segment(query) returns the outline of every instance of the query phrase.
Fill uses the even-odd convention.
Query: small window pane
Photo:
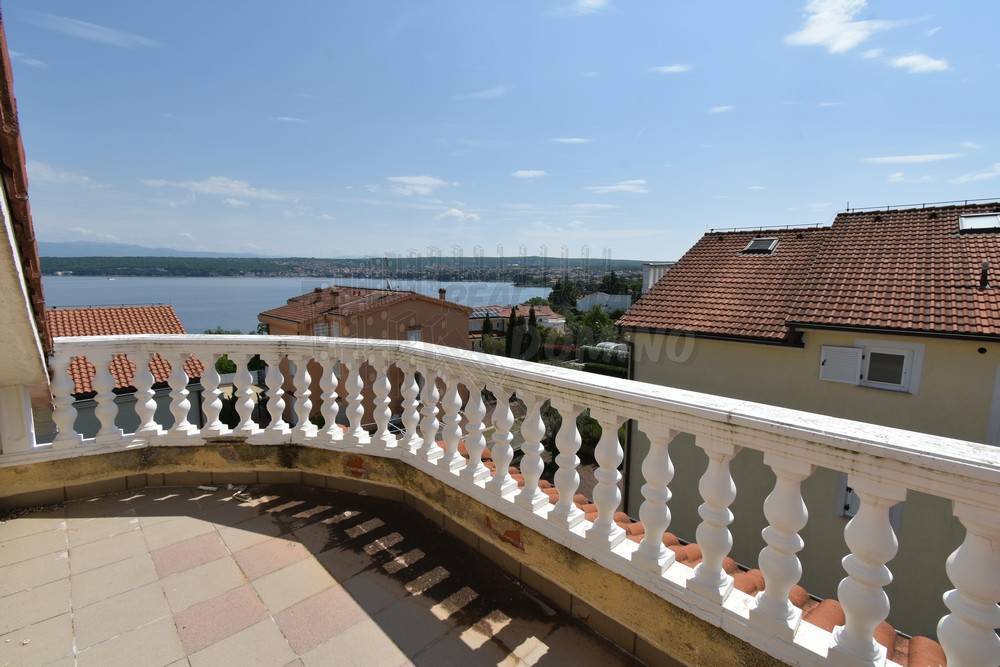
[[[903,380],[903,375],[905,363],[905,355],[872,352],[869,359],[867,380],[871,382],[878,382],[888,384],[902,385]]]
[[[960,216],[960,231],[973,231],[996,230],[1000,229],[1000,214],[977,214],[975,215],[966,215]]]

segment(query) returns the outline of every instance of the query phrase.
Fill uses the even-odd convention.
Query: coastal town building
[[[1000,446],[1000,295],[989,275],[989,267],[1000,266],[1000,203],[984,203],[843,212],[827,227],[708,232],[618,321],[632,347],[633,380]],[[902,547],[894,561],[898,588],[918,579],[937,584],[947,579],[943,568],[926,568],[927,561],[946,557],[961,540],[961,529],[948,506],[928,496],[913,493],[892,514]],[[808,556],[803,582],[811,590],[835,594],[843,537],[838,521],[811,521],[802,532]],[[858,502],[845,474],[819,469],[802,487],[812,516],[839,517],[841,525],[853,516]],[[771,474],[763,461],[750,452],[735,459],[731,469],[741,491],[732,508],[737,515],[755,513],[771,489]],[[931,632],[944,606],[932,586],[908,591],[913,604],[895,613],[911,627]],[[641,468],[647,447],[644,435],[633,428],[628,460],[629,512],[641,503]],[[742,559],[762,547],[760,517],[734,530],[734,556]],[[672,502],[687,518],[701,504],[696,478],[675,479]],[[705,459],[683,436],[670,446],[675,465],[697,465]],[[673,525],[682,533],[693,537],[697,522],[678,518]],[[919,537],[928,534],[941,536],[931,544]]]

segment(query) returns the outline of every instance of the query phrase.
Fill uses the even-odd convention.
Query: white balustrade
[[[462,401],[459,389],[459,383],[454,376],[446,376],[444,380],[447,388],[441,402],[444,413],[442,429],[443,455],[437,460],[437,465],[451,472],[455,472],[461,469],[465,464],[465,460],[458,451],[458,446],[462,438],[462,430],[460,425]]]
[[[641,488],[643,500],[639,510],[639,517],[645,527],[645,532],[637,550],[632,553],[632,562],[642,569],[658,576],[675,562],[675,554],[664,546],[663,539],[672,519],[669,504],[671,493],[668,486],[674,475],[674,469],[669,453],[669,444],[677,435],[677,431],[661,425],[640,422],[639,427],[649,438],[649,449],[642,463],[641,470],[645,482]]]
[[[294,403],[294,411],[296,419],[295,433],[304,438],[316,438],[317,428],[311,421],[311,416],[313,405],[311,398],[311,390],[310,386],[312,379],[308,369],[309,363],[312,359],[311,355],[302,355],[295,358],[295,370],[293,378],[293,383],[295,388]]]
[[[536,395],[522,392],[518,394],[526,406],[526,414],[521,426],[523,441],[521,448],[523,453],[520,468],[525,481],[524,485],[516,496],[516,503],[530,511],[535,512],[548,507],[548,496],[540,490],[538,484],[544,469],[544,463],[541,457],[544,448],[541,441],[545,433],[545,426],[541,416],[541,409],[546,399]]]
[[[343,440],[344,433],[337,421],[340,410],[337,393],[339,364],[335,358],[324,352],[322,353],[323,367],[320,380],[321,398],[321,413],[324,423],[322,432],[318,434],[318,441],[323,444],[334,445]]]
[[[595,476],[597,480],[593,500],[598,509],[598,515],[585,537],[611,549],[625,540],[625,531],[614,523],[614,516],[621,502],[621,495],[619,484],[622,476],[618,469],[624,457],[623,449],[619,440],[618,432],[625,420],[619,415],[608,411],[591,411],[591,417],[597,420],[601,428],[601,436],[595,451],[595,456],[598,466]]]
[[[511,428],[514,423],[514,416],[510,407],[511,391],[503,385],[492,385],[491,388],[496,400],[492,418],[492,424],[494,431],[491,452],[495,468],[492,478],[487,481],[485,487],[494,493],[502,496],[514,492],[517,488],[517,482],[510,476],[509,467],[513,457]]]
[[[53,442],[53,449],[69,449],[78,446],[82,441],[82,436],[76,432],[74,425],[78,415],[77,410],[74,406],[74,382],[70,374],[70,367],[72,355],[59,351],[54,356],[52,362],[52,378],[51,387],[53,402],[53,410],[52,417],[57,429]]]
[[[436,381],[436,375],[426,367],[422,367],[420,372],[424,382],[421,400],[422,405],[421,412],[421,419],[419,424],[421,439],[421,444],[416,457],[422,462],[434,462],[443,455],[443,451],[436,443],[437,435],[440,423],[437,418],[438,410],[437,406],[440,396]]]
[[[227,435],[231,430],[218,418],[222,413],[222,391],[219,387],[220,377],[215,367],[222,357],[223,352],[213,352],[205,361],[205,369],[201,374],[201,384],[205,392],[202,408],[205,413],[205,424],[201,429],[202,436],[208,437]],[[153,393],[150,389],[148,406],[155,412],[156,404],[153,400]],[[149,364],[142,364],[151,382],[153,377],[149,370]],[[139,373],[136,371],[136,388],[139,388],[138,381]],[[151,411],[148,418],[152,421],[153,415]],[[152,422],[152,426],[156,426],[156,422]],[[141,426],[139,432],[144,431]]]
[[[892,580],[891,572],[885,564],[896,555],[898,543],[888,514],[893,505],[905,500],[906,489],[873,479],[850,475],[847,482],[860,499],[859,510],[845,528],[845,540],[851,552],[841,561],[847,574],[838,587],[838,598],[844,610],[845,625],[836,627],[833,634],[834,644],[830,650],[830,657],[836,664],[857,665],[882,664],[886,657],[886,649],[874,640],[875,629],[889,615],[890,603],[884,589]]]
[[[389,377],[389,360],[383,355],[376,355],[373,360],[377,373],[373,384],[374,396],[373,412],[376,428],[373,440],[383,452],[390,450],[396,446],[396,437],[389,429],[389,425],[392,415],[390,404],[391,383]]]
[[[344,439],[344,444],[358,446],[370,443],[370,435],[364,428],[362,423],[364,416],[363,394],[364,384],[361,374],[361,368],[365,363],[363,355],[354,355],[353,358],[342,360],[347,370],[347,379],[345,386],[347,393],[347,407],[346,412],[349,424]]]
[[[486,407],[482,397],[482,386],[477,382],[467,381],[463,384],[468,388],[469,396],[465,411],[468,422],[465,442],[468,455],[468,462],[461,471],[460,475],[467,483],[472,484],[490,479],[490,471],[482,462],[482,455],[486,446],[484,418],[486,414]]]
[[[764,463],[772,468],[776,476],[775,487],[764,501],[764,512],[769,524],[761,533],[767,545],[760,553],[759,562],[765,582],[765,590],[758,596],[755,607],[750,610],[750,623],[763,631],[772,633],[788,641],[792,640],[801,618],[801,610],[789,602],[789,594],[801,577],[802,569],[797,553],[805,546],[799,534],[808,521],[808,511],[801,493],[801,484],[814,470],[810,464],[769,453],[764,456]]]
[[[1000,599],[1000,514],[994,509],[956,503],[953,512],[966,528],[966,538],[947,560],[946,569],[949,578],[956,588],[944,593],[943,600],[951,613],[943,617],[937,627],[938,638],[947,656],[949,667],[977,667],[981,665],[997,664],[1000,659],[1000,640],[995,629],[1000,627],[1000,608],[997,603]]]
[[[419,385],[417,381],[417,368],[411,364],[405,363],[400,367],[403,374],[402,387],[402,412],[401,419],[404,429],[404,433],[399,443],[402,452],[406,455],[416,455],[422,444],[422,438],[418,429],[420,422],[420,414]]]
[[[196,444],[217,436],[318,447],[345,448],[419,467],[444,483],[662,598],[790,664],[880,665],[891,658],[873,636],[891,609],[885,588],[893,580],[887,565],[897,548],[889,511],[909,490],[949,500],[967,533],[946,564],[954,588],[943,595],[949,612],[938,624],[938,635],[951,667],[1000,665],[1000,606],[1000,449],[979,445],[600,376],[460,350],[409,342],[250,336],[165,336],[57,339],[52,368],[53,419],[58,431],[51,446],[0,455],[0,466],[71,456],[95,443],[106,450],[169,443]],[[801,489],[816,467],[847,473],[861,506],[844,531],[850,554],[842,561],[846,574],[838,590],[846,621],[832,633],[804,621],[788,596],[803,575],[801,534],[809,517]],[[758,451],[776,476],[773,488],[762,506],[768,523],[758,561],[765,586],[755,598],[735,588],[723,565],[732,545],[732,507],[737,491],[729,466],[742,447]],[[702,501],[695,537],[703,559],[693,570],[663,544],[671,522],[672,442],[679,433],[690,434],[709,459],[698,486]],[[629,541],[614,520],[620,501],[621,424],[628,418],[650,444],[630,487],[641,488],[642,541]],[[593,502],[598,511],[590,523],[577,506],[580,435],[576,419],[585,408],[601,424]],[[111,360],[117,353],[135,361],[137,432],[123,435],[118,428]],[[170,362],[170,410],[175,420],[166,435],[157,421],[150,357],[157,354]],[[556,433],[555,505],[539,485],[544,468],[545,402],[559,412],[563,423]],[[192,355],[204,361],[204,429],[188,422],[190,407],[184,361]],[[240,423],[230,431],[220,420],[223,394],[215,365],[223,352],[237,364],[233,390]],[[263,434],[254,420],[258,383],[247,367],[257,353],[267,360],[270,423]],[[95,404],[74,401],[74,384],[68,370],[73,357],[87,358],[95,367]],[[296,428],[285,425],[280,364],[286,356],[294,362]],[[520,427],[522,489],[511,476],[514,390],[527,409]],[[324,426],[317,434],[308,422],[313,400],[307,363],[315,357]],[[481,460],[487,445],[485,388],[497,398],[490,419],[493,475]],[[74,429],[77,420],[88,429],[92,418],[77,419],[79,411],[92,409],[100,426],[83,438]],[[398,442],[388,429],[395,416],[406,430]],[[401,401],[394,416],[390,396],[397,376]],[[821,509],[812,521],[838,522]],[[373,425],[362,423],[370,400]],[[464,429],[468,462],[459,454]],[[346,435],[337,419],[347,417]]]
[[[576,422],[578,416],[582,411],[581,407],[569,402],[556,401],[551,404],[559,411],[562,420],[555,442],[558,453],[555,459],[558,467],[554,477],[555,487],[559,494],[558,500],[547,516],[548,520],[564,528],[571,529],[584,520],[583,513],[573,504],[580,480],[578,471],[579,461],[577,454],[581,446],[582,440]]]
[[[95,444],[100,445],[116,444],[121,441],[123,434],[122,430],[115,425],[118,409],[113,391],[116,385],[115,380],[110,370],[110,366],[113,356],[109,351],[93,357],[92,362],[95,367],[95,376],[92,385],[96,393],[94,398],[96,402],[95,415],[101,425],[95,436]]]
[[[733,445],[707,437],[698,439],[698,444],[709,458],[708,466],[699,483],[699,491],[704,502],[699,506],[698,513],[702,520],[696,531],[696,540],[701,549],[702,560],[695,569],[694,577],[688,581],[688,588],[712,602],[721,603],[733,589],[733,579],[723,570],[723,561],[732,547],[732,537],[728,527],[734,517],[729,508],[736,496],[736,488],[730,472],[730,462],[739,450]]]
[[[231,357],[237,365],[237,371],[234,377],[234,392],[237,396],[236,408],[240,421],[238,425],[234,430],[234,434],[244,436],[251,436],[262,432],[259,426],[253,419],[253,413],[257,403],[257,394],[254,383],[254,376],[249,369],[249,365],[254,355],[247,353]]]

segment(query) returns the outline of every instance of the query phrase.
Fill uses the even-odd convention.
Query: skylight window
[[[772,254],[778,243],[778,239],[771,237],[757,237],[752,239],[744,249],[742,253],[755,254]]]
[[[960,231],[965,232],[988,231],[995,231],[1000,230],[1000,212],[995,213],[968,215],[961,215],[959,221]]]

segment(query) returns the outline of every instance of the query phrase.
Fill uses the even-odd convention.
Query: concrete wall
[[[810,331],[805,334],[803,349],[689,338],[687,344],[655,334],[634,334],[635,376],[637,380],[963,439],[985,441],[987,437],[1000,345],[965,341],[855,333]],[[960,544],[965,531],[952,515],[949,501],[912,492],[902,505],[896,530],[900,552],[889,564],[895,579],[887,589],[893,606],[888,620],[904,633],[933,635],[939,617],[947,612],[940,596],[952,586],[945,573],[946,557]],[[811,517],[802,534],[806,547],[800,554],[804,571],[802,583],[812,594],[835,598],[837,584],[845,574],[839,560],[848,553],[842,533],[848,519],[840,515],[842,474],[821,468],[802,487]],[[918,388],[910,394],[819,380],[820,349],[822,345],[854,346],[865,339],[924,346]],[[766,525],[762,503],[773,487],[774,476],[757,451],[743,450],[730,466],[737,489],[734,511],[732,556],[743,565],[755,566],[764,543],[759,533]],[[676,473],[670,487],[673,493],[671,533],[692,541],[699,521],[697,509],[701,501],[697,486],[708,460],[688,434],[682,434],[670,447]],[[641,503],[641,465],[649,443],[633,422],[628,456],[628,512],[636,517]]]

